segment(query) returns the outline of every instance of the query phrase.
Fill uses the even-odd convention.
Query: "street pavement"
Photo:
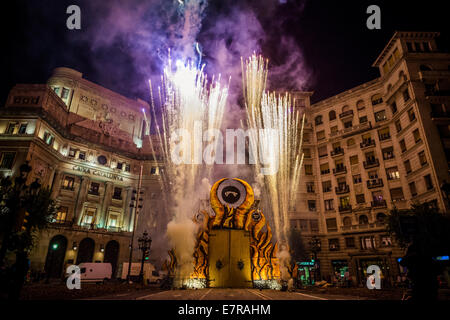
[[[241,289],[207,288],[209,289],[185,290],[170,290],[157,292],[149,290],[141,290],[137,291],[92,298],[88,300],[365,300],[365,298],[345,295],[314,294],[299,292],[291,292],[272,290],[267,289],[263,290],[253,289]]]

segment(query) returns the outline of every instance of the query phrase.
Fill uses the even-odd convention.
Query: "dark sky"
[[[281,5],[275,0],[270,8],[265,5],[270,0],[240,1],[242,7],[255,13],[266,35],[261,42],[262,53],[270,58],[274,64],[283,63],[283,57],[287,54],[280,43],[280,34],[295,40],[302,53],[304,66],[311,75],[306,86],[315,92],[312,101],[318,101],[377,77],[378,73],[371,65],[396,30],[427,31],[441,31],[440,45],[443,50],[449,51],[448,12],[445,7],[445,1],[325,1],[317,0],[295,1],[286,0],[286,4]],[[45,83],[54,67],[67,66],[81,71],[86,78],[127,96],[148,99],[148,93],[144,90],[146,81],[146,68],[135,61],[128,50],[140,50],[126,42],[114,41],[106,48],[94,51],[88,37],[97,32],[97,22],[101,17],[102,11],[94,10],[92,5],[86,5],[87,1],[66,0],[17,0],[2,10],[2,81],[0,97],[2,107],[9,91],[15,83]],[[65,11],[69,4],[79,4],[82,11],[82,31],[70,31],[65,27],[67,15]],[[233,1],[217,1],[211,0],[204,19],[205,28],[215,21],[215,17],[223,11],[230,11]],[[366,25],[366,7],[375,3],[381,7],[381,30],[367,30]],[[104,0],[90,0],[89,3],[102,2],[104,6],[112,2]],[[207,32],[200,31],[199,39],[207,39]],[[208,54],[205,49],[207,62]]]

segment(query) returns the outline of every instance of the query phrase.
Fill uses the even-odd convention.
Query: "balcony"
[[[386,201],[387,200],[375,200],[371,202],[371,207],[377,207],[377,208],[381,207],[385,207],[387,206]]]
[[[382,141],[390,139],[391,137],[390,133],[384,133],[379,135],[379,140]]]
[[[367,188],[370,189],[374,188],[383,187],[383,181],[380,177],[379,179],[375,179],[367,180]]]
[[[109,226],[106,228],[108,232],[121,232],[121,228],[119,227],[113,226]]]
[[[62,227],[71,227],[73,225],[73,221],[71,220],[56,220],[51,223],[52,228],[53,227],[57,227],[55,228]]]
[[[367,161],[364,161],[363,164],[364,168],[366,169],[375,168],[373,167],[378,167],[379,165],[379,160],[376,158],[372,158],[374,159],[367,159]]]
[[[337,195],[342,194],[349,193],[349,185],[345,184],[346,185],[340,185],[342,186],[335,187],[335,192]]]
[[[371,147],[375,147],[376,143],[375,145],[375,140],[369,139],[367,139],[360,143],[361,150],[362,149],[363,149]]]
[[[324,169],[326,170],[321,170],[321,175],[329,174],[330,173],[330,169]]]
[[[359,224],[349,225],[345,225],[341,227],[341,230],[344,231],[356,230],[375,229],[380,229],[378,228],[384,229],[386,228],[386,224],[385,223],[375,222],[373,223]]]
[[[339,166],[335,168],[333,168],[333,174],[336,175],[343,174],[347,173],[347,169],[346,166],[342,166],[344,165],[340,166]]]
[[[341,130],[330,132],[330,138],[331,138],[339,136],[344,135],[344,137],[350,136],[358,133],[366,131],[371,129],[372,127],[370,122],[365,122],[367,123],[364,123],[346,128],[345,128]]]
[[[339,118],[341,119],[351,117],[353,117],[353,110],[349,110],[345,111],[339,114]]]
[[[346,212],[350,212],[352,211],[352,207],[351,205],[348,205],[344,206],[340,206],[338,207],[338,211],[341,213]]]
[[[340,155],[344,155],[344,149],[340,147],[338,147],[331,151],[331,157],[335,157]]]

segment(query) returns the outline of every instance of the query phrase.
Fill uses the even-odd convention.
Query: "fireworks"
[[[260,56],[253,55],[244,63],[242,60],[243,89],[247,115],[247,124],[250,130],[250,143],[253,154],[258,154],[256,147],[260,148],[259,153],[264,161],[256,161],[255,170],[255,176],[261,172],[261,163],[276,163],[278,169],[269,174],[264,175],[267,196],[270,203],[274,219],[275,229],[278,241],[287,241],[287,235],[289,228],[288,210],[295,205],[303,160],[302,145],[304,117],[300,120],[300,111],[293,107],[291,97],[288,93],[281,95],[266,92],[267,69],[268,63]],[[274,130],[258,130],[260,129],[276,129]]]
[[[192,215],[196,210],[200,199],[197,186],[201,185],[201,179],[208,176],[211,172],[211,166],[202,163],[201,159],[196,159],[198,153],[192,151],[198,148],[195,144],[191,144],[191,140],[176,133],[182,130],[192,136],[203,128],[209,130],[220,129],[229,88],[221,85],[220,75],[217,80],[213,77],[210,83],[204,71],[204,65],[199,67],[190,61],[185,62],[178,60],[173,64],[169,53],[168,61],[161,78],[161,84],[158,88],[158,95],[159,105],[162,110],[162,117],[160,125],[156,119],[156,108],[153,93],[152,86],[150,82],[151,104],[156,125],[156,141],[150,140],[151,146],[155,161],[162,159],[164,168],[161,178],[163,194],[167,205],[167,210],[173,220],[169,223],[167,233],[172,246],[175,250],[177,257],[178,271],[177,279],[188,279],[190,274],[193,270],[193,254],[195,246],[196,226],[192,220]]]

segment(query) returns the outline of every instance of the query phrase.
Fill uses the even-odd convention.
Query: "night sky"
[[[448,16],[444,1],[329,1],[311,0],[303,1],[277,0],[215,1],[211,0],[203,13],[202,27],[199,31],[197,38],[203,48],[206,71],[220,72],[225,75],[234,73],[230,70],[221,70],[216,45],[222,38],[229,51],[235,55],[252,52],[254,48],[241,48],[250,42],[241,37],[240,30],[245,31],[253,38],[257,52],[269,57],[275,74],[271,84],[282,83],[291,88],[301,83],[302,89],[315,91],[312,101],[318,101],[377,77],[378,73],[371,65],[396,30],[409,31],[440,31],[441,35],[438,45],[445,51],[449,49]],[[67,1],[63,0],[19,0],[2,9],[2,79],[0,102],[3,106],[9,90],[17,83],[45,83],[53,68],[61,66],[71,67],[83,73],[87,79],[132,98],[138,96],[148,101],[147,78],[160,72],[157,52],[173,45],[173,39],[165,41],[165,31],[171,24],[161,18],[178,1],[137,1],[129,0],[123,10],[139,15],[148,10],[142,20],[129,19],[123,24],[120,18],[122,0]],[[67,30],[66,25],[66,8],[73,3],[79,5],[82,13],[82,30]],[[367,30],[366,25],[366,7],[375,3],[381,7],[381,30]],[[234,33],[227,29],[236,24],[232,18],[236,16],[236,12],[244,12],[243,19],[249,26],[239,25]],[[255,17],[260,24],[258,30],[247,17]],[[219,20],[222,30],[216,27]],[[106,18],[112,11],[116,14]]]

